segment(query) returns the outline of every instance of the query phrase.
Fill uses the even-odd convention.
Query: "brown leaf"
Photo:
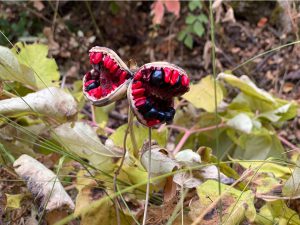
[[[169,176],[171,177],[168,177],[164,188],[164,202],[168,202],[173,199],[176,195],[176,186],[177,186],[175,182],[173,180],[173,176]]]
[[[38,11],[42,11],[45,7],[43,3],[41,2],[43,1],[35,0],[33,2],[34,9],[35,7]]]

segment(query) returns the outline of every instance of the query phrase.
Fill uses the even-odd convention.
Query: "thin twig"
[[[143,222],[142,224],[144,225],[146,224],[147,216],[148,207],[150,191],[150,187],[151,171],[151,129],[149,126],[149,142],[148,159],[148,175],[146,191],[146,196],[145,205],[144,209]]]
[[[186,128],[174,125],[168,125],[167,127],[179,130],[180,131],[184,131],[184,134],[174,150],[173,151],[173,155],[176,155],[181,149],[187,140],[190,136],[191,135],[195,133],[199,133],[208,131],[217,129],[226,126],[226,124],[222,123],[219,124],[207,127],[196,129],[193,128],[187,129]]]
[[[283,137],[279,135],[277,135],[278,139],[284,144],[289,147],[293,150],[295,150],[299,152],[300,152],[300,148],[290,142]]]
[[[98,26],[92,11],[90,5],[88,1],[85,1],[85,3],[89,13],[92,20],[92,23],[95,29],[97,34],[103,44],[104,40],[102,34]]]

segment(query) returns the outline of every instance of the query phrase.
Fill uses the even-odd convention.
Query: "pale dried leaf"
[[[69,196],[64,189],[57,176],[50,170],[38,161],[31,157],[27,155],[22,155],[15,161],[13,165],[16,173],[25,181],[29,190],[35,198],[39,200],[40,207],[48,211],[51,211],[55,209],[61,209],[67,205],[70,209],[74,209],[74,204],[72,200]]]
[[[115,164],[113,163],[114,157],[119,157],[123,154],[114,150],[112,143],[106,146],[102,144],[98,137],[96,132],[91,126],[86,123],[82,122],[75,122],[74,124],[70,123],[66,123],[61,125],[54,129],[52,134],[53,138],[62,144],[67,150],[76,155],[83,158],[88,160],[92,165],[101,170],[108,171],[114,168]]]
[[[12,114],[24,112],[34,112],[55,118],[56,119],[71,119],[76,115],[77,111],[77,104],[75,100],[71,94],[69,94],[62,89],[54,87],[51,87],[44,89],[34,93],[31,93],[23,97],[19,97],[2,100],[0,102],[0,114]]]
[[[188,166],[196,166],[200,164],[201,162],[201,158],[199,154],[195,152],[194,153],[191,149],[187,149],[179,152],[175,155],[175,159],[176,159],[178,163]]]
[[[227,125],[237,130],[247,133],[251,133],[253,127],[253,123],[251,119],[247,114],[243,113],[240,113],[231,119],[227,121]]]
[[[200,185],[202,182],[200,179],[196,178],[193,177],[190,173],[186,172],[182,173],[178,173],[174,175],[173,180],[173,181],[179,185],[184,187],[185,188],[194,188]]]
[[[151,170],[150,172],[152,177],[172,172],[174,169],[178,167],[178,164],[166,154],[165,155],[166,150],[163,149],[158,146],[152,146],[151,151]],[[148,172],[149,152],[149,150],[146,151],[141,154],[141,163]]]
[[[226,13],[223,19],[222,18],[222,22],[228,22],[235,23],[236,21],[234,16],[234,12],[232,7],[229,7],[229,8]]]

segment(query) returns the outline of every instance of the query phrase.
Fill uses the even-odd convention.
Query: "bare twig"
[[[284,144],[289,147],[293,150],[295,150],[299,152],[300,152],[300,148],[290,142],[283,137],[279,135],[277,135],[278,139]]]

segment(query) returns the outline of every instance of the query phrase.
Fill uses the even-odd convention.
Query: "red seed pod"
[[[124,62],[120,58],[115,52],[110,49],[103,47],[96,46],[90,49],[89,54],[90,58],[90,62],[93,67],[93,69],[86,74],[83,78],[83,92],[87,99],[91,101],[93,105],[99,106],[103,106],[125,97],[127,88],[130,81],[132,77],[132,73]]]
[[[134,113],[142,124],[149,127],[154,127],[163,123],[171,123],[175,114],[175,109],[173,108],[174,102],[174,97],[183,95],[185,93],[189,90],[189,79],[184,70],[177,66],[166,62],[155,62],[146,64],[139,68],[134,75],[134,77],[130,83],[127,92],[128,101]]]

